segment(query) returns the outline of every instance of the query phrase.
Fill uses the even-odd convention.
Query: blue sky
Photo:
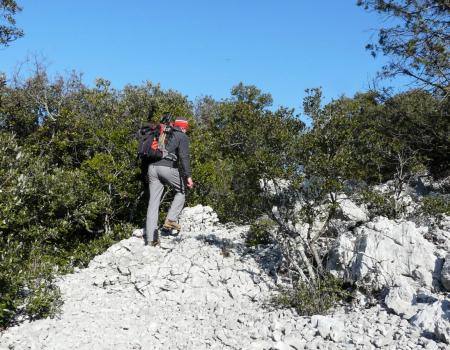
[[[178,91],[192,99],[206,94],[219,99],[230,97],[230,88],[241,81],[273,94],[275,108],[281,105],[300,111],[305,88],[322,86],[326,100],[343,95],[351,96],[357,91],[366,90],[384,61],[382,57],[374,60],[363,47],[375,34],[372,30],[382,25],[381,18],[356,6],[356,0],[288,0],[229,0],[225,1],[187,0],[146,1],[142,0],[115,1],[111,0],[38,0],[16,0],[24,9],[17,17],[17,25],[25,31],[25,36],[0,51],[0,70],[10,76],[20,62],[31,56],[43,58],[51,74],[63,74],[72,70],[83,73],[85,84],[93,85],[97,77],[108,79],[118,89],[127,84],[140,84],[148,80]]]

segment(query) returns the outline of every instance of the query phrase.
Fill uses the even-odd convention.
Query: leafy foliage
[[[398,211],[395,204],[395,200],[392,196],[369,189],[365,189],[360,192],[360,196],[361,203],[365,204],[368,210],[372,217],[383,216],[392,219],[396,219],[400,213]]]
[[[326,272],[324,267],[328,249],[333,237],[333,230],[330,225],[339,213],[339,195],[344,193],[361,198],[374,215],[384,215],[395,219],[403,213],[404,207],[401,198],[406,187],[416,176],[431,175],[436,178],[448,176],[450,170],[448,160],[444,153],[448,154],[450,143],[448,129],[449,122],[444,101],[426,92],[414,90],[385,99],[376,92],[357,94],[352,98],[342,97],[321,107],[321,89],[310,89],[304,103],[304,110],[311,117],[312,125],[301,137],[298,156],[287,170],[267,184],[267,214],[279,227],[276,240],[283,254],[284,269],[291,284],[302,283],[316,291]],[[371,187],[390,180],[385,193],[373,191]],[[295,172],[288,169],[300,169]]]
[[[273,112],[268,109],[271,103],[271,96],[263,93],[254,86],[246,86],[241,83],[232,89],[232,99],[220,102],[202,101],[197,109],[201,111],[207,110],[207,115],[201,113],[196,117],[199,121],[198,126],[192,136],[192,144],[194,177],[199,185],[193,201],[202,199],[204,204],[212,205],[222,219],[228,220],[243,221],[255,218],[263,211],[264,204],[260,195],[262,192],[260,180],[274,178],[295,164],[294,159],[298,153],[298,144],[304,125],[294,114],[292,110],[282,109]]]
[[[21,9],[14,0],[0,0],[0,46],[7,46],[13,41],[23,36],[23,31],[15,26],[16,22],[14,17]]]
[[[450,7],[447,0],[358,0],[357,4],[367,9],[374,10],[388,18],[393,18],[392,25],[379,29],[378,43],[366,46],[375,55],[378,51],[391,57],[390,63],[384,67],[382,74],[386,76],[394,76],[399,74],[408,76],[427,87],[437,90],[440,94],[449,95],[450,64],[450,57],[449,46],[450,34],[449,23]]]
[[[437,218],[439,222],[445,215],[450,216],[450,201],[449,197],[436,195],[432,196],[431,195],[423,198],[422,205],[422,211],[425,215]]]
[[[294,289],[282,289],[279,294],[273,298],[274,305],[290,308],[295,308],[299,315],[310,316],[320,314],[325,314],[331,308],[341,302],[349,302],[352,298],[352,289],[344,284],[342,280],[336,278],[331,275],[327,275],[321,278],[316,287],[302,283],[298,284]]]
[[[262,217],[255,221],[251,226],[247,234],[245,242],[247,246],[256,246],[260,244],[267,244],[272,241],[272,237],[271,233],[275,228],[275,223],[267,217]]]

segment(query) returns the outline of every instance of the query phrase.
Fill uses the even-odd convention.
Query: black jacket
[[[171,154],[175,154],[177,157],[177,161],[175,162],[169,159],[163,159],[152,164],[155,165],[160,166],[179,167],[180,170],[185,177],[191,177],[190,159],[189,146],[189,139],[187,135],[183,132],[176,128],[175,127],[166,145],[166,150]]]

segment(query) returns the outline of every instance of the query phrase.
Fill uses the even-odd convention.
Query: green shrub
[[[20,242],[10,239],[1,242],[4,250],[1,254],[0,267],[0,326],[5,326],[11,323],[17,316],[22,315],[26,316],[32,319],[50,316],[52,316],[58,311],[60,296],[59,290],[54,283],[54,269],[55,263],[50,256],[46,255],[45,251],[39,246],[31,247],[26,247]]]
[[[23,244],[10,238],[6,242],[2,239],[1,244],[3,249],[0,255],[0,328],[9,325],[20,315],[24,315],[32,319],[55,316],[61,305],[60,293],[54,282],[56,273],[70,273],[74,267],[86,267],[91,259],[97,255],[102,253],[117,241],[129,237],[133,227],[129,224],[118,224],[113,227],[110,235],[103,235],[85,242],[73,242],[69,248],[63,248],[56,246],[46,246],[42,244],[36,244],[35,248],[31,249]]]
[[[247,86],[241,83],[232,89],[232,95],[230,99],[219,101],[203,100],[198,107],[199,111],[199,126],[191,135],[193,177],[197,185],[191,197],[192,202],[210,205],[215,209],[221,220],[245,223],[251,222],[260,216],[265,205],[259,180],[276,178],[298,163],[299,140],[304,129],[304,123],[294,115],[294,111],[284,108],[280,108],[274,112],[269,109],[273,99],[254,86]]]
[[[282,288],[279,294],[273,298],[273,303],[277,306],[293,308],[297,311],[299,315],[309,316],[319,314],[324,314],[333,307],[337,306],[340,302],[349,302],[352,298],[352,290],[348,288],[341,279],[336,278],[331,275],[326,275],[318,281],[317,286],[307,285],[304,283],[300,283],[293,289]]]
[[[365,190],[361,192],[360,203],[365,204],[369,212],[371,217],[379,216],[383,216],[388,218],[393,219],[397,218],[398,214],[395,204],[395,199],[385,194],[375,191],[369,190]]]
[[[50,282],[42,281],[38,285],[34,285],[30,290],[30,297],[25,300],[25,305],[24,312],[32,319],[36,319],[48,317],[53,317],[59,312],[62,305],[60,289]]]
[[[422,213],[428,216],[435,217],[438,221],[442,220],[444,215],[450,215],[450,201],[448,197],[440,196],[427,196],[423,198],[421,208]]]
[[[124,223],[122,224],[118,224],[114,226],[110,235],[103,235],[95,239],[78,244],[76,247],[69,251],[65,252],[65,258],[62,262],[62,267],[67,269],[67,273],[71,271],[73,267],[87,267],[90,261],[96,256],[103,253],[105,251],[113,244],[123,239],[129,238],[134,227],[130,224]]]
[[[245,242],[247,246],[251,247],[252,246],[256,246],[260,244],[267,244],[272,241],[271,237],[271,233],[275,227],[275,223],[270,219],[265,217],[255,221],[251,226],[246,236]]]

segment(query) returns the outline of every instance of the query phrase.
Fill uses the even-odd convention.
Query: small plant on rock
[[[352,291],[342,280],[335,277],[330,274],[328,274],[319,279],[316,285],[312,286],[302,282],[292,289],[281,289],[280,294],[273,298],[273,302],[277,305],[285,307],[295,308],[299,315],[308,316],[327,313],[326,312],[331,308],[335,306],[340,302],[348,302],[353,298]]]
[[[445,215],[450,215],[450,201],[448,197],[440,196],[431,196],[431,195],[423,198],[421,209],[422,213],[428,216],[434,217],[439,223],[443,219]]]
[[[275,227],[275,223],[270,219],[266,217],[257,220],[252,224],[247,234],[245,242],[247,246],[251,247],[252,246],[256,246],[260,244],[268,244],[272,241],[271,237],[271,233]]]

